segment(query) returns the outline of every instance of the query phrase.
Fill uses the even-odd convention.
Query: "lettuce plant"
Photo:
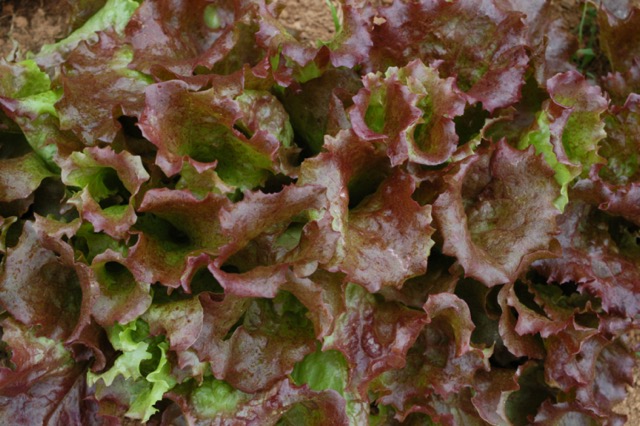
[[[108,0],[93,17],[71,17],[85,23],[64,39],[19,62],[0,62],[0,424],[157,424],[342,425],[503,425],[622,424],[626,418],[613,410],[624,398],[636,359],[628,334],[640,326],[640,43],[636,29],[640,7],[605,0],[598,10],[601,58],[612,72],[585,77],[571,61],[577,42],[546,0],[396,0],[392,3],[341,0],[334,11],[337,34],[313,47],[297,42],[278,19],[279,5],[269,0]]]

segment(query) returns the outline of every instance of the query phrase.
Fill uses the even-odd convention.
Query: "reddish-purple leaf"
[[[24,426],[35,424],[43,424],[65,418],[65,413],[71,420],[83,418],[80,405],[66,408],[63,406],[71,402],[78,380],[86,372],[83,363],[74,363],[69,352],[58,341],[36,336],[34,330],[24,326],[9,317],[2,321],[3,340],[10,350],[12,367],[0,366],[0,418],[15,425]]]
[[[354,130],[363,139],[381,139],[387,143],[388,147],[387,151],[393,165],[401,164],[407,160],[422,164],[433,165],[442,163],[448,159],[457,147],[458,140],[453,119],[463,114],[466,100],[463,94],[458,91],[453,78],[441,79],[437,70],[426,66],[419,60],[413,60],[405,68],[389,68],[382,79],[381,73],[367,75],[364,79],[364,87],[354,98],[354,107],[349,111]]]
[[[458,85],[465,91],[473,103],[482,102],[484,108],[491,112],[498,108],[506,107],[518,101],[528,59],[525,49],[524,25],[519,13],[508,12],[496,6],[493,0],[472,1],[464,0],[453,2],[442,0],[425,0],[418,2],[395,2],[378,10],[379,16],[387,21],[372,29],[373,48],[371,68],[384,69],[390,65],[403,66],[412,59],[418,58],[427,63],[442,62],[438,69],[446,76],[457,76]]]
[[[614,216],[620,216],[633,223],[640,226],[640,181],[636,181],[623,185],[619,185],[613,184],[602,178],[600,174],[607,176],[609,172],[601,173],[605,169],[598,165],[592,169],[589,179],[584,179],[577,182],[574,187],[574,193],[583,200],[595,205],[600,209]]]
[[[511,354],[517,357],[527,357],[533,359],[545,359],[545,353],[543,341],[538,336],[531,334],[520,334],[516,329],[518,323],[517,310],[511,307],[508,302],[510,286],[506,284],[500,291],[498,298],[498,303],[502,311],[499,321],[499,333],[505,346]]]
[[[546,108],[551,119],[551,126],[558,125],[561,129],[561,138],[562,146],[552,139],[554,146],[554,152],[560,162],[566,162],[565,158],[582,168],[585,173],[590,169],[591,165],[603,162],[598,152],[599,143],[606,135],[601,115],[607,110],[608,100],[604,97],[600,87],[590,84],[584,76],[574,71],[556,75],[547,82],[547,89],[552,101]]]
[[[613,215],[620,216],[640,226],[640,167],[638,156],[640,149],[640,95],[631,93],[623,107],[613,108],[610,114],[605,118],[607,137],[603,142],[599,154],[606,159],[607,165],[598,164],[592,169],[588,179],[581,179],[574,187],[575,193],[582,199],[596,205],[601,209]]]
[[[192,347],[203,361],[211,361],[211,367],[215,377],[220,380],[224,380],[241,391],[252,393],[267,389],[292,371],[295,363],[302,360],[305,355],[313,351],[315,347],[313,328],[310,322],[296,310],[301,306],[293,296],[282,293],[273,300],[244,298],[228,295],[221,301],[204,292],[200,297],[203,310],[203,323],[202,332]]]
[[[602,84],[611,97],[613,102],[617,105],[623,105],[627,100],[630,94],[635,93],[640,93],[640,57],[637,57],[632,60],[632,64],[623,73],[619,72],[610,73],[604,77]]]
[[[575,70],[575,66],[571,60],[572,55],[579,49],[578,41],[575,35],[571,33],[573,23],[568,23],[565,15],[558,16],[557,12],[548,0],[498,0],[498,4],[510,10],[524,14],[525,29],[527,43],[531,51],[531,61],[535,71],[535,79],[543,87],[548,79],[559,73]]]
[[[63,90],[63,95],[56,105],[60,120],[60,130],[71,130],[87,145],[92,146],[101,142],[112,143],[121,126],[117,119],[122,115],[139,117],[144,106],[144,90],[151,82],[148,77],[141,73],[127,68],[130,58],[130,50],[114,33],[100,32],[96,43],[81,42],[70,54],[63,65],[60,80]]]
[[[580,292],[586,292],[601,299],[602,307],[606,313],[621,314],[633,319],[640,309],[639,294],[640,278],[637,257],[632,246],[626,246],[625,235],[630,235],[624,224],[610,220],[607,215],[584,203],[577,201],[568,206],[567,211],[559,218],[558,222],[561,233],[558,238],[562,247],[563,254],[561,258],[537,261],[533,267],[551,282],[562,283],[572,282],[577,284]]]
[[[201,332],[203,327],[203,310],[199,300],[196,296],[189,299],[161,304],[153,304],[147,312],[142,317],[149,325],[151,335],[157,335],[161,334],[167,336],[171,350],[178,352],[182,352],[189,348],[194,344]]]
[[[307,315],[313,323],[316,336],[317,339],[322,339],[332,333],[339,317],[345,310],[344,292],[341,285],[345,278],[340,274],[332,274],[322,270],[319,270],[312,275],[306,278],[299,278],[292,274],[289,275],[289,280],[282,288],[292,293],[309,311]]]
[[[433,242],[430,237],[433,232],[431,225],[431,206],[421,206],[411,198],[416,185],[410,176],[400,172],[396,172],[383,182],[376,193],[367,198],[349,213],[345,245],[345,255],[339,267],[346,274],[349,281],[360,284],[373,293],[385,286],[401,287],[407,279],[422,274],[426,271],[428,255]]]
[[[176,80],[150,85],[146,91],[146,105],[139,123],[143,135],[158,147],[156,162],[168,177],[180,172],[186,159],[190,158],[202,163],[217,163],[216,172],[225,183],[245,189],[263,184],[270,173],[281,170],[277,159],[285,157],[287,139],[279,140],[286,129],[279,127],[288,125],[287,116],[279,102],[269,95],[268,104],[263,106],[269,114],[280,114],[281,118],[271,122],[271,130],[276,126],[278,134],[271,134],[269,127],[258,129],[248,127],[252,122],[252,115],[259,111],[252,105],[248,107],[242,104],[242,87],[232,83],[226,88],[219,87],[200,92],[191,92],[188,83]],[[253,102],[261,102],[259,97]]]
[[[381,374],[391,369],[404,367],[408,351],[415,341],[428,318],[425,314],[404,307],[398,303],[379,301],[360,286],[348,283],[345,293],[346,312],[339,317],[334,332],[324,340],[323,350],[336,349],[343,353],[350,366],[350,385],[362,398],[366,398],[367,384]]]
[[[446,189],[434,203],[434,216],[436,224],[444,239],[443,250],[445,254],[456,256],[466,274],[490,286],[512,282],[536,259],[553,256],[553,238],[556,230],[555,219],[558,212],[553,203],[559,192],[559,186],[553,178],[553,172],[541,157],[531,148],[526,151],[515,150],[503,141],[452,165],[445,176]]]
[[[542,405],[532,424],[536,426],[563,426],[569,424],[578,424],[588,426],[597,426],[601,425],[610,426],[622,426],[625,422],[622,416],[617,414],[608,419],[600,416],[588,409],[575,402],[561,402],[554,404],[547,399]]]
[[[18,245],[8,250],[0,278],[0,304],[17,320],[29,326],[40,326],[39,334],[43,334],[50,338],[63,340],[68,338],[77,326],[81,313],[82,291],[76,271],[57,256],[55,252],[42,247],[37,229],[32,222],[26,222]]]
[[[366,194],[374,192],[377,187],[389,173],[389,163],[384,151],[371,142],[361,139],[352,130],[343,130],[338,133],[335,138],[328,137],[324,144],[327,151],[307,160],[302,164],[300,182],[306,184],[311,183],[326,188],[326,196],[329,204],[325,220],[319,221],[318,234],[325,240],[321,245],[326,252],[333,250],[335,254],[327,266],[328,270],[335,271],[339,269],[339,264],[347,254],[345,250],[348,221],[349,204]]]
[[[149,283],[159,282],[166,286],[175,288],[182,285],[186,289],[189,284],[185,281],[192,273],[196,265],[188,259],[194,258],[203,253],[214,255],[218,254],[221,246],[227,241],[221,230],[218,215],[221,208],[231,202],[224,196],[211,193],[203,199],[199,199],[188,190],[151,189],[146,193],[138,211],[145,214],[135,226],[142,232],[138,236],[138,241],[131,249],[126,263],[138,282]]]
[[[34,152],[32,152],[16,158],[0,159],[0,202],[10,202],[28,198],[38,187],[41,183],[43,179],[54,175],[46,166],[40,157]]]
[[[506,404],[508,396],[519,388],[513,369],[503,369],[492,367],[490,372],[479,370],[474,378],[474,388],[476,392],[472,398],[472,402],[479,414],[483,419],[491,424],[504,424],[508,422],[508,416],[506,412]]]
[[[221,257],[217,261],[218,265],[262,234],[282,234],[296,217],[304,217],[305,213],[309,216],[314,212],[326,208],[327,202],[324,187],[309,185],[291,185],[284,187],[279,193],[267,194],[260,192],[246,192],[242,201],[228,205],[220,211],[220,224],[222,233],[230,240],[221,250]]]
[[[347,426],[349,423],[345,409],[345,400],[336,392],[331,390],[321,391],[314,391],[305,386],[299,387],[292,384],[288,378],[275,383],[269,388],[259,392],[251,394],[243,393],[233,390],[234,394],[229,396],[233,398],[233,403],[218,402],[223,409],[207,408],[207,398],[215,397],[216,393],[208,389],[218,385],[225,392],[229,392],[227,384],[207,379],[201,387],[183,387],[169,393],[168,397],[175,401],[190,424],[198,425],[220,425],[241,424],[251,426],[276,425],[283,415],[295,424],[302,421],[305,425],[318,426],[325,424],[340,426]]]
[[[134,58],[132,65],[144,73],[163,74],[166,70],[185,76],[191,76],[196,67],[201,66],[208,68],[218,66],[225,75],[239,68],[246,62],[258,62],[262,53],[256,49],[253,33],[257,30],[255,22],[258,10],[255,2],[243,2],[227,0],[213,4],[206,0],[187,1],[183,0],[152,0],[143,3],[133,15],[125,30],[127,41],[133,46]],[[209,13],[210,19],[205,18]]]
[[[443,293],[431,296],[424,307],[428,315],[429,321],[418,337],[415,343],[407,353],[406,366],[383,373],[378,381],[374,382],[373,388],[382,395],[378,400],[384,404],[392,404],[403,418],[413,411],[436,413],[440,411],[440,405],[447,405],[448,400],[456,399],[455,394],[464,394],[464,389],[470,387],[474,376],[479,369],[489,370],[487,355],[481,350],[470,346],[470,338],[473,326],[468,308],[462,300],[451,294]],[[475,409],[471,409],[476,417]]]
[[[92,267],[95,275],[96,291],[96,296],[91,309],[92,315],[99,324],[104,327],[112,326],[116,323],[126,324],[134,320],[144,313],[151,306],[152,297],[150,293],[150,284],[137,281],[126,266],[126,261],[119,253],[108,250],[93,258]]]
[[[611,67],[614,71],[625,72],[634,65],[634,60],[640,56],[640,36],[636,28],[640,23],[640,7],[631,3],[626,10],[611,10],[606,6],[600,7],[598,13],[599,39],[601,48],[609,60]]]

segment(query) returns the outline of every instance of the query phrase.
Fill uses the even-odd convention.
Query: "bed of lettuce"
[[[590,6],[604,73],[577,70],[578,37],[544,0],[430,0],[384,3],[344,0],[333,9],[338,31],[333,39],[310,46],[298,42],[277,19],[280,5],[264,0],[72,0],[74,33],[23,61],[0,60],[0,423],[19,425],[165,424],[184,425],[429,425],[623,424],[625,418],[612,409],[624,399],[636,358],[628,334],[640,325],[640,7],[618,0]]]

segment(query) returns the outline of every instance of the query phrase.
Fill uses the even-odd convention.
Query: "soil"
[[[634,382],[633,387],[628,387],[628,395],[624,402],[616,407],[616,412],[623,414],[628,416],[628,425],[640,424],[640,366],[637,362],[634,371]],[[640,347],[640,332],[635,332],[630,337],[630,345],[637,348]]]
[[[294,36],[305,43],[312,44],[317,40],[321,40],[328,41],[335,34],[335,30],[331,13],[329,8],[324,0],[280,0],[279,4],[285,6],[280,15],[281,20]]]
[[[50,0],[0,0],[0,58],[15,60],[23,59],[28,51],[37,52],[42,45],[52,43],[66,36],[69,25],[67,16],[68,6],[64,1]]]
[[[69,22],[70,0],[0,0],[0,57],[9,60],[20,60],[26,57],[27,52],[37,52],[42,45],[52,43],[65,37],[74,27],[78,27],[82,22]],[[317,40],[330,40],[335,31],[331,11],[324,0],[277,0],[283,8],[280,17],[282,22],[297,38],[306,43],[313,44]],[[640,424],[640,368],[636,368],[634,373],[634,386],[629,388],[629,394],[626,400],[616,408],[616,412],[628,415],[628,424]],[[577,26],[580,21],[581,6],[576,6],[579,0],[552,0],[552,4],[558,13],[569,23]],[[640,344],[640,333],[632,337],[632,342],[636,345]],[[96,8],[100,1],[96,0],[91,5]],[[393,0],[373,0],[383,3],[387,3]],[[81,13],[83,20],[91,13]]]

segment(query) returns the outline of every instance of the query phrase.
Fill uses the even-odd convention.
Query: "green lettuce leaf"
[[[123,353],[116,358],[113,366],[108,370],[100,374],[87,372],[87,384],[97,386],[96,396],[100,399],[100,393],[112,385],[119,375],[124,381],[129,384],[128,409],[124,416],[146,422],[157,410],[154,405],[163,398],[164,394],[176,385],[176,380],[171,374],[171,365],[167,357],[168,343],[160,339],[149,338],[149,327],[143,320],[137,320],[125,325],[116,324],[109,329],[109,340],[115,349]]]

